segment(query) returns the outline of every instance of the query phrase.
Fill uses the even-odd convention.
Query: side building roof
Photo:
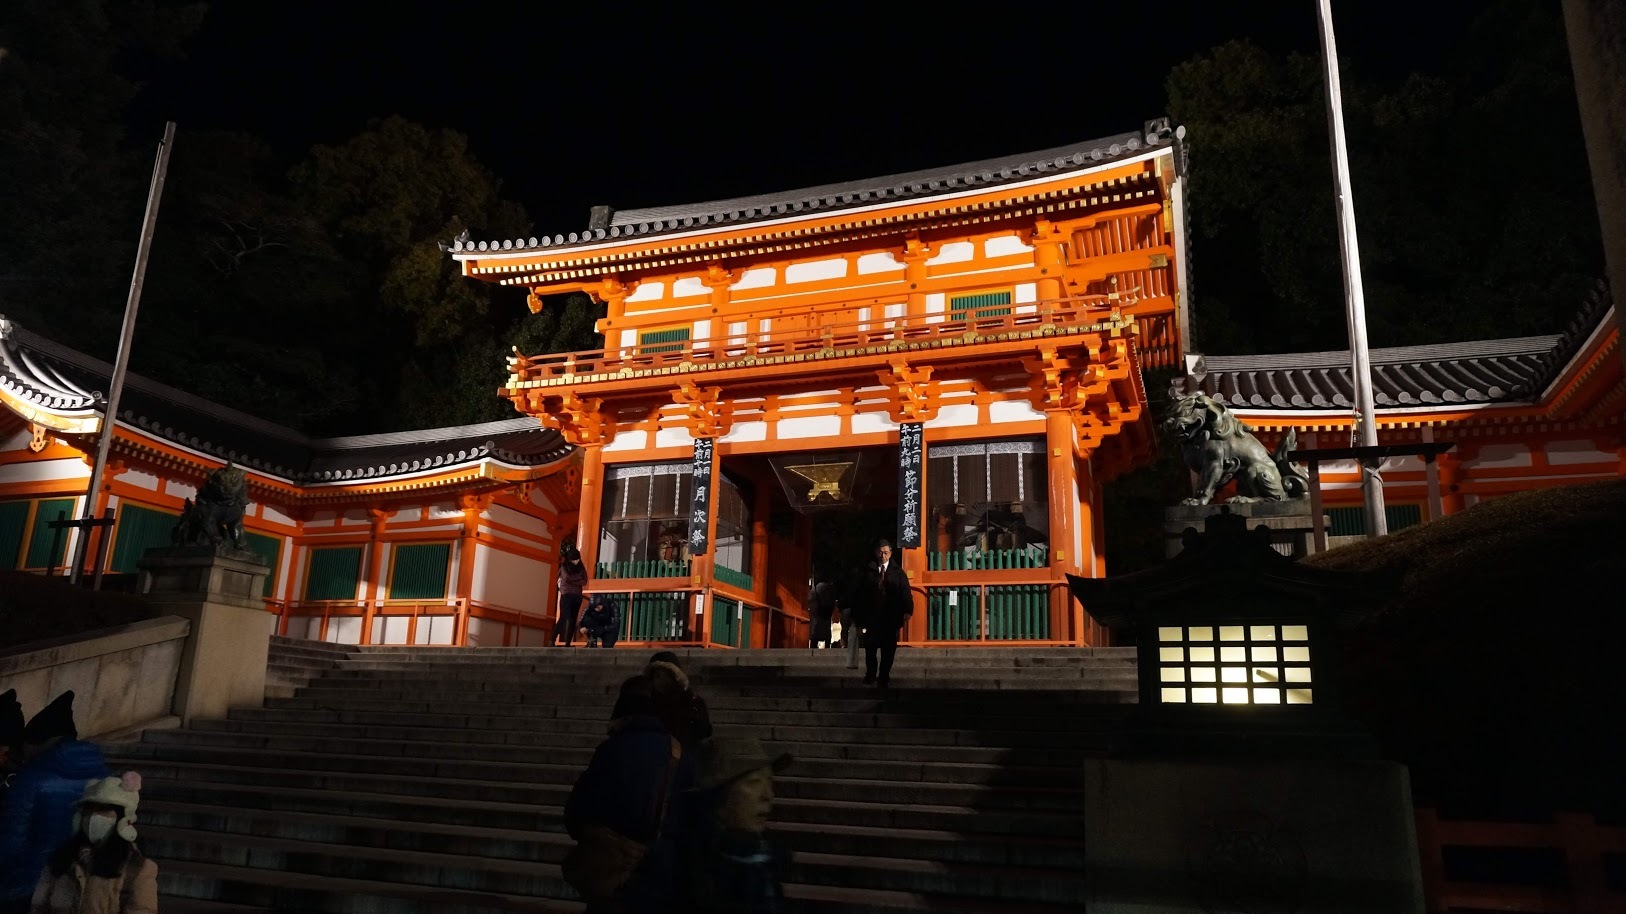
[[[302,486],[380,479],[448,468],[489,459],[517,467],[540,467],[567,457],[574,450],[556,431],[544,428],[535,418],[525,417],[472,425],[331,438],[314,438],[132,373],[127,375],[120,401],[119,421],[175,445]],[[43,337],[0,317],[0,395],[7,403],[75,417],[101,416],[113,366]]]
[[[612,238],[655,236],[709,226],[739,226],[797,215],[823,215],[859,207],[926,199],[1028,181],[1037,178],[1087,170],[1138,156],[1157,148],[1175,148],[1177,169],[1183,170],[1183,127],[1172,128],[1167,117],[1146,122],[1143,129],[1032,152],[856,180],[720,200],[616,211],[608,207],[596,207],[583,231],[516,239],[476,242],[463,237],[443,246],[454,253],[511,251],[591,245]]]
[[[1562,334],[1374,349],[1369,351],[1375,404],[1380,408],[1397,409],[1451,405],[1538,402],[1613,308],[1608,288],[1600,284]],[[1354,407],[1353,355],[1348,351],[1232,356],[1188,355],[1186,375],[1173,381],[1170,392],[1176,396],[1204,393],[1233,407],[1262,410],[1350,409]]]

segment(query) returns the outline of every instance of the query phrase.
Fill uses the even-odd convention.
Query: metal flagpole
[[[118,406],[127,369],[129,356],[150,249],[175,131],[175,122],[166,122],[163,138],[159,147],[150,186],[121,333],[101,426],[97,451],[90,478],[83,518],[88,521],[95,518],[97,497],[100,490],[118,414]],[[88,524],[81,527],[75,550],[72,578],[76,583],[80,576],[90,528]]]
[[[1353,359],[1354,392],[1358,414],[1357,422],[1358,446],[1374,447],[1378,444],[1364,308],[1364,295],[1347,155],[1336,47],[1329,0],[1317,0],[1335,177],[1335,193],[1346,293],[1346,308]],[[1361,460],[1362,487],[1366,511],[1366,529],[1369,537],[1384,536],[1388,529],[1378,460]]]

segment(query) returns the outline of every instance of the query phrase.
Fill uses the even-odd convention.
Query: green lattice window
[[[640,353],[647,354],[680,351],[689,339],[691,331],[689,327],[681,327],[658,330],[642,331],[639,336]]]
[[[363,550],[362,546],[317,548],[311,550],[309,568],[305,589],[305,599],[313,601],[332,600],[356,600]]]
[[[274,595],[276,583],[279,574],[282,537],[250,532],[245,532],[245,546],[256,554],[270,568],[262,589],[262,596],[269,597]]]
[[[949,300],[951,316],[955,318],[967,318],[978,319],[1002,316],[1012,314],[1012,292],[1007,291],[985,292],[950,296]]]
[[[47,499],[38,503],[34,515],[33,528],[29,539],[24,567],[32,569],[46,568],[51,565],[61,566],[65,563],[68,538],[71,531],[65,528],[58,531],[49,528],[50,521],[72,518],[77,501],[73,498]],[[51,546],[55,536],[57,544],[55,556],[51,556]]]
[[[1050,620],[1049,591],[1045,585],[994,585],[985,589],[976,587],[936,587],[928,589],[927,640],[982,640],[985,613],[988,640],[1042,640],[1049,637]],[[987,607],[978,605],[985,592]]]
[[[400,600],[445,600],[451,545],[447,543],[438,544],[398,545],[394,547],[388,598]]]
[[[685,592],[654,592],[645,593],[615,594],[622,617],[623,641],[682,641],[688,638],[689,594]]]
[[[752,613],[749,608],[743,608],[737,601],[715,596],[712,601],[712,610],[714,617],[712,623],[712,643],[740,648],[749,648],[751,644],[751,631]]]
[[[22,545],[27,529],[30,508],[32,503],[26,500],[0,502],[0,570],[11,570],[17,567]]]
[[[139,563],[147,549],[171,544],[171,531],[179,518],[176,514],[127,502],[120,505],[114,535],[109,570],[116,573],[131,574],[137,572]]]
[[[1365,506],[1351,507],[1334,507],[1327,510],[1330,522],[1328,532],[1329,536],[1363,536],[1367,534]],[[1416,504],[1385,505],[1388,532],[1393,533],[1422,522],[1421,506]]]

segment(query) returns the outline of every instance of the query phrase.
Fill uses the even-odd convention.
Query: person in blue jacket
[[[564,863],[564,877],[584,896],[588,914],[664,914],[671,904],[676,875],[673,869],[682,839],[682,803],[695,783],[695,764],[661,718],[650,677],[641,673],[623,685],[618,702],[622,712],[574,786],[564,809],[565,829],[578,843]],[[636,861],[627,856],[628,848],[643,848]]]
[[[0,810],[0,914],[27,912],[35,888],[51,854],[73,838],[76,807],[89,782],[110,775],[101,750],[93,744],[78,740],[72,709],[74,693],[67,690],[27,722],[23,735],[23,764],[6,793],[4,808]]]

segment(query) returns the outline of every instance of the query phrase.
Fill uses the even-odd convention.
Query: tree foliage
[[[1376,347],[1554,332],[1570,317],[1601,271],[1600,241],[1560,16],[1555,9],[1525,0],[1501,0],[1480,13],[1464,43],[1436,71],[1416,71],[1396,85],[1379,84],[1345,60],[1344,106],[1370,338]],[[1297,54],[1273,55],[1248,42],[1231,42],[1178,65],[1166,80],[1169,113],[1187,127],[1192,141],[1195,329],[1202,350],[1225,353],[1348,348],[1325,101],[1320,59]]]

